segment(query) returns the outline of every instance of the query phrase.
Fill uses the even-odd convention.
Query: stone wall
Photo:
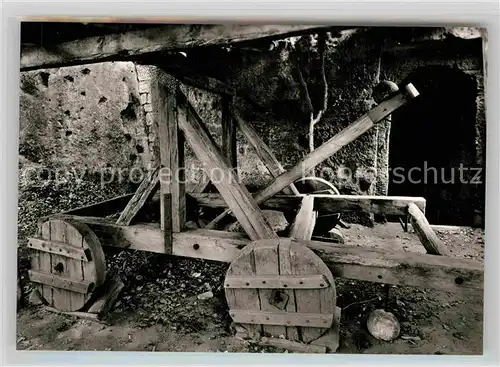
[[[21,159],[51,167],[72,167],[80,169],[99,169],[107,167],[126,168],[143,165],[150,160],[150,153],[143,143],[147,141],[148,133],[144,111],[140,102],[139,86],[135,64],[128,62],[116,62],[25,72],[21,73],[20,112],[20,144],[19,148]]]

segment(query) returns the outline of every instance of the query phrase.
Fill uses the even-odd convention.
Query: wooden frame
[[[483,264],[474,260],[434,255],[382,250],[373,248],[363,248],[355,246],[337,245],[322,242],[299,240],[306,246],[312,249],[328,265],[334,276],[380,283],[421,287],[460,293],[465,290],[483,290]],[[173,234],[172,254],[178,256],[204,259],[230,263],[242,249],[252,241],[245,234],[205,229],[192,229]],[[86,224],[92,229],[106,246],[165,254],[164,236],[158,224],[136,224],[128,226],[121,226],[106,218],[74,216],[66,214],[57,214],[49,217],[64,219],[74,219]],[[41,218],[42,222],[48,218]]]
[[[221,194],[186,193],[182,180],[174,175],[167,183],[160,182],[161,225],[139,224],[127,225],[92,216],[92,206],[77,209],[57,216],[76,219],[90,226],[106,245],[159,253],[229,262],[252,240],[277,238],[260,211],[258,203],[263,207],[285,210],[300,209],[290,235],[315,251],[337,276],[383,283],[430,287],[445,290],[482,289],[483,272],[481,264],[475,261],[442,256],[401,253],[328,244],[310,240],[315,219],[314,211],[332,212],[361,211],[390,215],[409,215],[417,228],[422,228],[419,237],[430,254],[447,254],[425,220],[425,198],[330,195],[297,195],[292,182],[300,177],[300,173],[310,169],[368,130],[396,109],[419,94],[410,84],[404,91],[383,102],[306,157],[289,171],[285,172],[270,150],[258,137],[254,129],[231,110],[231,101],[226,99],[223,120],[225,125],[222,151],[217,147],[201,119],[180,89],[176,78],[167,78],[167,82],[156,82],[152,87],[153,108],[157,111],[161,154],[161,169],[183,169],[183,138],[190,144],[196,155],[208,169],[215,168],[224,173],[223,179],[207,174]],[[235,163],[235,122],[252,145],[258,147],[259,155],[275,178],[270,185],[252,197],[246,188],[239,183],[233,167]],[[185,230],[186,195],[190,195],[199,205],[228,208],[244,228],[246,234],[232,233],[207,229]],[[123,205],[127,198],[137,201],[138,194],[118,198],[94,205],[94,209],[109,209],[117,205]],[[139,187],[138,192],[152,193],[154,185],[150,182]],[[274,195],[286,188],[295,195]]]
[[[296,180],[374,126],[418,94],[410,83],[403,91],[378,105],[304,158],[288,171],[284,170],[270,149],[259,137],[250,124],[239,117],[233,110],[232,95],[223,94],[222,135],[222,148],[218,148],[199,115],[179,87],[179,81],[170,75],[152,82],[151,91],[151,105],[157,117],[160,148],[160,165],[150,172],[133,195],[124,196],[48,217],[76,220],[89,226],[104,245],[121,248],[231,263],[252,240],[275,241],[279,238],[261,212],[261,207],[297,212],[288,235],[298,247],[308,247],[322,260],[333,276],[387,284],[423,287],[455,292],[483,290],[483,267],[480,262],[450,257],[444,245],[437,237],[425,218],[425,199],[412,197],[388,197],[341,195],[300,195],[294,185]],[[339,213],[348,211],[365,212],[409,217],[428,255],[333,244],[311,240],[318,213]],[[276,313],[266,307],[259,314],[237,309],[231,310],[234,321],[245,324],[258,319],[264,330],[288,330],[286,324],[304,327],[332,327],[326,334],[338,346],[339,313],[328,315],[311,313],[306,310]],[[252,196],[246,187],[239,182],[237,171],[236,127],[253,146],[273,177],[269,185]],[[227,209],[203,229],[186,229],[187,199],[188,195],[196,205]],[[186,193],[184,170],[184,143],[188,143],[206,170],[206,179],[194,187],[193,192]],[[258,274],[254,280],[274,283],[257,291],[267,291],[271,288],[320,288],[326,285],[325,279],[294,278],[290,275],[269,278],[269,274]],[[160,224],[132,222],[147,201],[151,201],[159,187],[160,191],[160,210]],[[236,233],[214,230],[216,224],[232,211],[246,233]],[[295,348],[322,351],[329,342],[316,335],[318,330],[313,329],[305,344],[286,341]],[[251,285],[248,281],[237,276],[226,280],[225,288],[240,288]],[[220,194],[202,194],[209,179]],[[61,279],[35,274],[44,283],[61,282]],[[120,218],[116,222],[102,217],[121,210]],[[87,284],[73,283],[66,286],[86,290]],[[81,257],[81,253],[70,254]]]

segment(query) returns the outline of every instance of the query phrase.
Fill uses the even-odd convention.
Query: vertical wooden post
[[[236,129],[235,122],[233,116],[233,97],[229,95],[223,95],[222,98],[222,154],[226,157],[228,165],[236,171],[237,163],[237,152]]]
[[[178,83],[172,76],[162,75],[162,81],[154,80],[151,84],[151,104],[157,119],[161,167],[159,176],[161,195],[161,204],[160,208],[161,214],[161,228],[164,232],[166,253],[172,253],[172,232],[180,232],[184,228],[186,212],[185,201],[184,140],[178,129],[178,119],[186,116],[178,112],[176,96],[178,89]]]

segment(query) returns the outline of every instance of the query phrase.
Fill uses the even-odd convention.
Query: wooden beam
[[[384,101],[372,109],[366,114],[344,129],[318,148],[304,157],[301,161],[288,171],[278,177],[256,195],[256,201],[259,203],[275,195],[284,188],[303,176],[304,173],[309,171],[330,157],[342,148],[359,137],[369,130],[379,122],[399,108],[403,106],[410,100],[418,96],[418,93],[411,83],[405,87],[405,92],[401,92],[388,100]]]
[[[314,197],[311,195],[307,195],[302,198],[301,204],[290,230],[289,237],[296,239],[310,240],[312,236],[316,222],[317,214],[314,210]]]
[[[101,216],[103,217],[121,212],[133,196],[135,194],[127,194],[116,197],[96,203],[76,208],[63,212],[65,214],[69,214],[85,216]]]
[[[258,204],[270,198],[303,176],[307,172],[333,155],[343,147],[356,139],[372,128],[375,124],[379,122],[412,99],[418,96],[418,92],[412,84],[408,84],[404,91],[381,103],[319,147],[305,156],[301,161],[288,171],[273,180],[268,186],[261,190],[254,196],[255,200]],[[225,217],[231,211],[227,210],[210,222],[208,226],[213,227]]]
[[[230,167],[207,132],[202,121],[183,93],[178,90],[179,107],[186,110],[187,119],[179,119],[179,126],[195,154],[205,167],[206,171],[209,175],[212,182],[216,187],[235,215],[240,224],[251,239],[274,238],[278,237],[273,230],[260,211],[258,206],[244,185],[240,183],[236,174]]]
[[[410,217],[411,223],[421,242],[429,254],[438,255],[450,256],[451,255],[450,251],[446,248],[445,244],[439,239],[434,231],[431,227],[425,216],[421,210],[414,204],[410,203],[408,206],[408,213]]]
[[[223,96],[222,99],[222,153],[227,160],[230,167],[236,170],[237,166],[237,152],[236,129],[235,122],[233,116],[233,98],[230,96]]]
[[[165,74],[165,78],[161,82],[157,80],[152,81],[151,86],[151,102],[153,110],[158,122],[158,130],[160,150],[161,169],[159,174],[161,193],[161,207],[162,228],[166,233],[169,226],[173,232],[179,232],[184,228],[185,224],[186,210],[185,205],[185,181],[184,158],[184,141],[182,136],[178,132],[178,126],[179,120],[186,120],[185,114],[177,108],[176,94],[178,91],[178,81],[174,78]],[[166,201],[170,201],[170,205],[166,205]],[[171,225],[166,221],[171,220]]]
[[[465,290],[482,290],[484,277],[483,263],[474,260],[443,256],[358,247],[311,241],[298,241],[313,250],[328,266],[334,276],[380,283],[428,288],[460,293]],[[243,247],[252,242],[243,234],[201,229],[203,230],[190,230],[173,234],[173,255],[227,262],[231,262]],[[96,234],[103,245],[159,253],[165,253],[163,234],[157,224],[137,224],[129,226],[119,226],[102,218],[72,216],[60,214],[51,216],[51,218],[73,219],[87,224]]]
[[[116,224],[121,225],[129,225],[140,210],[148,199],[152,197],[152,196],[159,187],[158,177],[159,169],[158,165],[151,170],[143,180],[137,189],[135,193],[127,205],[122,212],[120,216],[116,222]]]
[[[196,47],[207,46],[227,45],[233,43],[264,38],[275,39],[301,34],[313,33],[326,26],[298,25],[237,25],[231,24],[221,25],[171,24],[141,30],[91,37],[44,47],[36,46],[21,48],[21,71],[36,69],[68,66],[115,60],[129,60],[140,55],[160,52],[185,50]]]
[[[257,155],[269,171],[273,178],[276,178],[285,172],[284,168],[277,159],[274,154],[265,142],[262,140],[253,127],[239,116],[234,115],[234,118],[237,123],[240,130],[244,136],[253,147],[255,150]],[[299,192],[293,183],[290,186],[283,189],[283,193],[290,195],[298,195]]]
[[[314,197],[314,210],[324,214],[332,214],[344,212],[362,212],[378,214],[393,215],[402,216],[407,214],[407,208],[410,203],[414,204],[423,212],[425,212],[426,204],[426,199],[419,197],[379,196],[345,195],[334,195],[312,194],[308,196]],[[298,208],[302,200],[307,195],[302,194],[295,196],[281,195],[277,195],[264,201],[260,204],[261,208],[284,211]],[[207,193],[203,194],[193,193],[188,193],[188,195],[195,199],[199,205],[216,208],[227,208],[227,205],[219,193]]]

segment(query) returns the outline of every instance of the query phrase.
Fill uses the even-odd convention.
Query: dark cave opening
[[[472,180],[478,168],[475,164],[476,108],[477,83],[476,79],[457,69],[441,66],[430,66],[415,69],[400,85],[405,85],[410,82],[421,92],[419,97],[393,114],[391,128],[389,152],[389,195],[402,196],[420,196],[426,199],[426,216],[431,224],[456,225],[473,225],[474,208],[478,207],[476,192],[477,187]]]

